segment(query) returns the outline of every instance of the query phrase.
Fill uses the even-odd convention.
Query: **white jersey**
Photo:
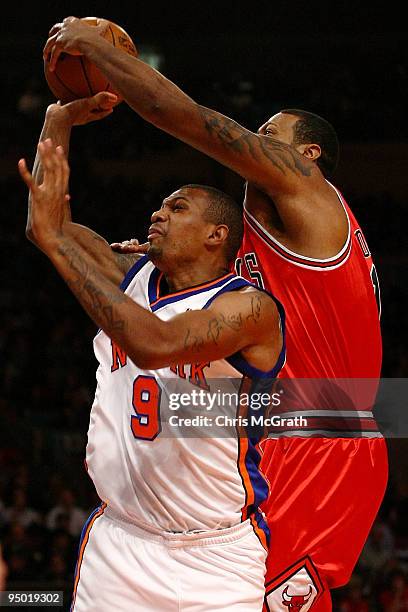
[[[141,370],[103,331],[99,331],[94,340],[94,349],[99,365],[97,372],[97,387],[90,420],[86,460],[88,471],[102,500],[125,520],[156,527],[171,532],[188,532],[196,530],[210,530],[231,527],[250,517],[255,529],[263,533],[267,528],[257,507],[267,497],[268,487],[258,468],[260,456],[256,447],[260,439],[238,434],[235,427],[233,437],[218,437],[216,429],[212,435],[185,436],[164,417],[165,411],[176,418],[176,413],[168,410],[170,400],[169,383],[173,392],[179,384],[184,391],[211,390],[211,380],[222,380],[236,390],[236,378],[253,388],[257,384],[268,391],[284,362],[284,347],[273,370],[265,374],[249,366],[239,354],[217,362],[167,367],[156,370]],[[160,297],[161,272],[144,256],[131,269],[122,284],[125,293],[141,306],[153,312],[162,320],[168,320],[185,311],[206,308],[222,292],[253,286],[244,279],[233,274],[228,274],[205,284]],[[238,402],[234,409],[237,414]]]

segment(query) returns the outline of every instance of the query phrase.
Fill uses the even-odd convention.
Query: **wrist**
[[[51,259],[58,253],[58,248],[63,240],[63,236],[61,232],[57,232],[56,230],[49,230],[45,231],[42,231],[40,236],[35,237],[34,241],[39,248]]]
[[[84,55],[89,59],[91,59],[94,57],[99,57],[99,52],[104,48],[112,46],[107,40],[100,35],[93,32],[85,38],[78,40],[78,44],[77,47],[80,53]]]
[[[66,106],[54,103],[47,107],[45,118],[47,123],[51,122],[54,124],[58,124],[59,127],[69,130],[73,127],[73,119],[70,112],[69,108]]]

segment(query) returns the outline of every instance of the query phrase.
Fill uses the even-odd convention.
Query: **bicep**
[[[173,318],[166,325],[166,340],[162,347],[158,347],[158,352],[163,351],[161,360],[163,365],[178,363],[208,362],[227,357],[243,349],[259,342],[259,336],[267,332],[270,324],[271,306],[266,303],[270,298],[257,291],[252,291],[247,293],[238,293],[226,294],[215,300],[208,310],[188,311]]]
[[[254,133],[222,114],[188,100],[178,122],[168,120],[165,109],[160,109],[155,124],[197,149],[210,156],[237,173],[247,180],[255,184],[272,196],[282,192],[293,192],[300,188],[298,183],[305,177],[310,177],[314,164],[299,154],[291,147],[272,138]]]
[[[227,324],[225,314],[218,312],[213,312],[209,310],[191,311],[174,318],[169,324],[169,332],[171,336],[171,354],[175,362],[186,363],[217,360],[234,353],[242,348],[246,343],[238,324],[235,328]]]

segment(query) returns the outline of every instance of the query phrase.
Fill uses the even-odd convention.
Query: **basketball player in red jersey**
[[[100,69],[132,108],[149,122],[217,160],[247,180],[244,205],[245,235],[237,262],[237,271],[273,292],[285,307],[287,315],[287,362],[280,375],[293,383],[294,396],[302,399],[288,414],[308,416],[307,425],[302,428],[282,427],[265,442],[262,464],[271,486],[271,494],[264,508],[271,530],[271,545],[267,568],[265,609],[275,612],[288,610],[321,612],[331,610],[330,589],[345,584],[349,578],[382,500],[387,480],[387,455],[385,442],[378,431],[371,411],[377,384],[361,385],[356,379],[379,379],[381,366],[380,302],[378,279],[364,235],[341,194],[326,180],[335,169],[338,155],[337,137],[331,125],[317,115],[296,109],[286,109],[270,118],[254,133],[221,114],[198,104],[162,75],[140,60],[126,56],[115,49],[100,36],[107,24],[102,19],[95,28],[89,28],[71,16],[53,27],[44,50],[44,57],[54,66],[61,52],[85,54]],[[341,379],[338,385],[302,384],[297,379]]]

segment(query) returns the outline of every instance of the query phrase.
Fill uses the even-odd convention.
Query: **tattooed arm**
[[[107,92],[103,92],[92,97],[75,101],[65,105],[53,104],[49,106],[46,112],[45,119],[39,142],[43,142],[48,139],[52,139],[54,144],[62,146],[67,157],[68,156],[71,132],[73,125],[81,125],[104,118],[112,112],[112,106],[116,101],[116,96]],[[119,284],[128,270],[141,255],[135,254],[114,253],[107,242],[95,232],[84,226],[72,222],[69,200],[67,197],[64,201],[64,213],[65,233],[73,237],[89,254],[113,281]],[[36,183],[41,183],[43,176],[43,168],[40,157],[37,151],[33,167],[33,176]],[[29,195],[26,234],[29,239],[33,241],[32,224],[32,200],[30,191]]]
[[[118,289],[114,283],[95,263],[93,259],[73,237],[65,233],[64,208],[63,203],[67,189],[69,168],[61,146],[56,148],[50,143],[40,143],[39,152],[44,168],[44,176],[41,184],[37,184],[27,169],[24,159],[19,161],[20,174],[31,191],[32,205],[32,231],[35,242],[48,257],[90,317],[100,327],[121,347],[138,366],[144,369],[156,369],[175,363],[203,362],[221,358],[242,350],[254,366],[268,371],[274,365],[281,346],[278,315],[275,304],[269,296],[254,289],[223,295],[214,301],[208,310],[188,311],[168,321],[161,321],[157,316],[141,307]]]
[[[44,49],[44,57],[50,60],[50,67],[54,66],[61,52],[80,52],[89,58],[108,78],[114,87],[134,110],[148,121],[219,161],[250,181],[259,186],[272,196],[282,193],[294,193],[299,190],[306,179],[312,184],[322,182],[321,174],[312,162],[300,155],[290,147],[268,136],[253,133],[222,114],[197,104],[174,84],[144,62],[128,55],[113,47],[100,35],[106,27],[107,21],[101,20],[99,25],[91,29],[77,19],[70,17],[54,27]]]
[[[157,369],[177,363],[208,362],[228,356],[240,350],[252,365],[264,371],[271,370],[277,360],[282,344],[276,307],[271,297],[256,290],[251,291],[252,295],[236,292],[216,299],[208,310],[189,311],[163,322],[154,314],[138,305],[119,290],[113,283],[97,270],[88,256],[72,239],[62,236],[54,241],[48,252],[49,258],[92,320],[125,351],[133,362],[143,369]]]
[[[139,59],[130,56],[113,47],[100,35],[107,27],[106,20],[100,20],[96,27],[90,28],[77,19],[70,17],[52,28],[44,50],[44,57],[54,66],[61,52],[80,52],[89,58],[107,77],[114,87],[137,113],[154,125],[213,158],[240,175],[249,182],[251,189],[247,194],[247,208],[263,226],[288,247],[305,256],[324,258],[334,256],[344,243],[347,235],[347,223],[344,211],[334,191],[326,182],[316,163],[264,130],[258,134],[246,129],[222,114],[198,104],[161,74]]]
[[[282,340],[279,323],[279,317],[276,306],[271,297],[255,289],[227,293],[215,299],[208,310],[190,311],[177,316],[168,322],[168,331],[167,360],[172,363],[208,362],[228,356],[240,351],[251,365],[263,371],[271,370],[275,364],[282,346]]]
[[[269,296],[254,289],[249,292],[236,292],[221,296],[206,310],[189,311],[163,322],[154,314],[138,305],[124,294],[108,279],[98,271],[84,250],[73,240],[62,235],[50,242],[46,253],[92,320],[125,351],[133,362],[143,369],[157,369],[177,363],[211,362],[241,351],[252,365],[264,371],[272,369],[277,360],[282,344],[278,315],[275,304]]]

